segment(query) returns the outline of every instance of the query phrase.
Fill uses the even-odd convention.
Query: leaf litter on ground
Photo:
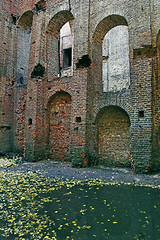
[[[117,182],[111,183],[105,182],[100,179],[81,180],[56,178],[47,178],[40,174],[29,171],[26,173],[1,171],[0,180],[0,239],[13,239],[17,240],[34,239],[86,239],[110,239],[116,235],[118,239],[132,239],[136,239],[136,236],[145,235],[152,240],[153,222],[154,224],[154,236],[160,236],[160,230],[159,222],[155,220],[160,212],[160,207],[158,199],[160,195],[160,188],[158,187],[147,185],[144,186],[136,184],[135,185]],[[151,206],[147,204],[151,197],[152,199]],[[143,228],[143,234],[138,231]]]

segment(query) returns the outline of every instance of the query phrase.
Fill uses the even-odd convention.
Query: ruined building
[[[0,153],[12,152],[20,152],[29,160],[36,160],[48,157],[59,160],[63,160],[70,157],[71,153],[78,153],[91,158],[98,157],[103,164],[130,166],[131,159],[137,169],[160,169],[160,0],[154,0],[44,0],[1,0],[0,9]]]

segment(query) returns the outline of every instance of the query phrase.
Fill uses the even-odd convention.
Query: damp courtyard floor
[[[48,160],[35,163],[27,163],[15,164],[11,162],[7,165],[1,164],[0,171],[0,239],[16,240],[45,239],[57,239],[59,240],[72,239],[90,240],[95,239],[101,240],[105,239],[116,240],[145,239],[160,240],[160,174],[154,174],[150,175],[142,174],[134,174],[130,169],[102,167],[82,168],[72,168],[70,164],[51,161],[46,161]]]

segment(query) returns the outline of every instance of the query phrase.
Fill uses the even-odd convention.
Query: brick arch
[[[32,25],[33,17],[33,12],[31,11],[27,11],[23,13],[18,22],[18,26],[19,26],[21,30],[26,30],[31,29]]]
[[[126,113],[130,120],[131,110],[131,106],[127,103],[125,102],[119,105],[117,103],[116,105],[112,104],[112,106],[109,102],[109,104],[104,103],[104,104],[99,105],[99,107],[95,109],[94,114],[94,122],[95,124],[97,120],[102,112],[109,107],[112,107],[110,106],[121,109]]]
[[[130,163],[130,120],[129,116],[126,111],[121,108],[117,106],[109,106],[101,109],[97,115],[96,120],[96,142],[97,152],[101,159],[104,164],[117,165],[123,165],[128,166]]]
[[[74,18],[71,12],[66,10],[62,10],[64,11],[61,11],[54,15],[51,19],[48,24],[47,31],[50,33],[54,35],[58,34],[63,25],[69,21],[74,19]]]
[[[59,91],[49,98],[47,109],[48,109],[47,114],[47,137],[49,156],[52,158],[56,160],[63,160],[68,156],[70,147],[70,142],[71,140],[70,135],[71,115],[71,95],[68,93],[63,91]]]
[[[49,97],[49,99],[47,105],[47,109],[49,109],[51,104],[54,100],[56,98],[59,96],[63,96],[61,95],[66,96],[71,100],[69,101],[72,101],[72,97],[71,97],[70,93],[67,92],[63,90],[58,90],[60,91],[57,91]]]
[[[115,14],[116,15],[112,14],[114,15],[110,15],[106,17],[102,20],[98,24],[96,27],[93,37],[94,39],[100,43],[102,43],[103,40],[105,35],[106,35],[108,31],[117,26],[123,25],[128,26],[128,24],[125,18],[122,16]]]

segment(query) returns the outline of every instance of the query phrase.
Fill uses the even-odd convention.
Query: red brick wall
[[[49,107],[49,130],[48,128],[49,134],[49,145],[50,157],[56,160],[65,160],[65,159],[69,153],[71,141],[71,134],[70,130],[71,126],[71,96],[68,94],[64,92],[60,92],[54,95]]]

